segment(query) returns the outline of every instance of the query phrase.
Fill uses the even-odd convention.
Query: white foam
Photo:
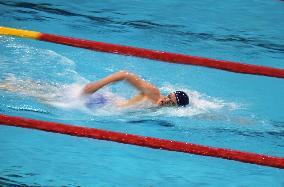
[[[53,95],[54,97],[53,99],[47,102],[49,104],[58,107],[68,109],[77,109],[84,108],[84,100],[82,96],[81,97],[82,85],[76,84],[72,84],[70,85],[63,85],[57,93]]]
[[[26,44],[15,39],[11,37],[1,37],[0,40],[1,44],[5,47],[4,54],[0,54],[0,58],[5,64],[5,69],[4,73],[12,73],[17,72],[17,77],[25,79],[42,80],[48,80],[45,82],[63,82],[67,83],[82,82],[86,83],[88,81],[78,73],[75,69],[75,62],[68,58],[52,50],[35,47]],[[30,73],[32,69],[32,73]]]
[[[161,90],[168,93],[172,92],[176,90],[182,90],[186,92],[188,94],[189,98],[189,104],[187,107],[171,108],[166,108],[161,110],[162,112],[158,115],[165,114],[163,115],[174,116],[183,117],[190,116],[194,116],[206,113],[214,112],[219,111],[224,109],[229,110],[235,110],[239,109],[241,105],[238,103],[230,102],[226,101],[216,98],[208,96],[195,90],[190,89],[185,86],[178,86],[174,90],[174,86],[169,84],[167,84],[162,87],[161,86]]]

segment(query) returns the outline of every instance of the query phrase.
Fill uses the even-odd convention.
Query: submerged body
[[[107,104],[108,102],[109,104],[109,101],[107,97],[106,98],[103,94],[97,93],[95,93],[93,94],[86,98],[86,99],[85,103],[86,107],[91,108],[99,106],[103,106]]]

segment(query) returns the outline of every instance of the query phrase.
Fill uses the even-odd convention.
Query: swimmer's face
[[[158,102],[158,105],[161,106],[176,106],[177,104],[175,93],[171,93],[167,96],[165,96],[161,98]]]

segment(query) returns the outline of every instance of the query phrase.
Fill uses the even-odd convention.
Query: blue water
[[[60,45],[26,39],[0,36],[0,79],[13,85],[17,93],[0,90],[0,113],[66,123],[115,131],[195,143],[277,156],[284,157],[284,87],[283,80],[274,78],[239,74],[199,67],[169,64],[150,60],[97,52]],[[283,61],[284,57],[284,2],[276,0],[238,0],[227,2],[207,1],[74,1],[70,2],[48,1],[8,1],[0,1],[1,25],[5,26],[113,43],[206,57],[275,67],[284,69]],[[13,127],[0,126],[0,186],[222,186],[284,186],[284,171],[279,169],[208,157],[145,148],[104,141],[69,136]],[[80,86],[90,81],[96,80],[122,69],[136,73],[157,86],[164,92],[182,88],[189,93],[191,105],[184,109],[171,109],[151,110],[145,109],[119,110],[114,108],[82,109],[80,101],[74,99]],[[119,83],[112,86],[105,90],[124,97],[128,97],[136,93],[128,85]],[[67,100],[53,100],[64,97],[61,93],[66,93]],[[40,96],[47,100],[37,100]]]

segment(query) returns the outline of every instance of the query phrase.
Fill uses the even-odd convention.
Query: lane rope
[[[183,142],[176,141],[135,135],[117,132],[108,131],[94,128],[83,127],[53,122],[50,122],[26,118],[20,117],[11,116],[0,114],[0,125],[4,125],[20,127],[34,129],[51,132],[70,135],[80,137],[84,137],[96,139],[100,140],[104,140],[133,145],[157,149],[187,153],[199,155],[215,157],[220,158],[254,164],[284,169],[284,158],[280,157],[270,156],[259,154],[228,149],[222,148],[218,148]]]
[[[17,29],[5,27],[0,27],[0,34],[34,39],[44,41],[66,45],[98,51],[119,54],[123,55],[127,55],[161,61],[173,63],[200,66],[217,69],[238,73],[258,75],[280,78],[284,78],[284,69],[281,69],[263,66],[250,64],[246,64],[221,60],[218,60],[206,58],[187,55],[168,52],[146,49],[140,48],[107,43],[94,41],[62,36],[52,34],[48,34],[39,32],[24,30]]]

